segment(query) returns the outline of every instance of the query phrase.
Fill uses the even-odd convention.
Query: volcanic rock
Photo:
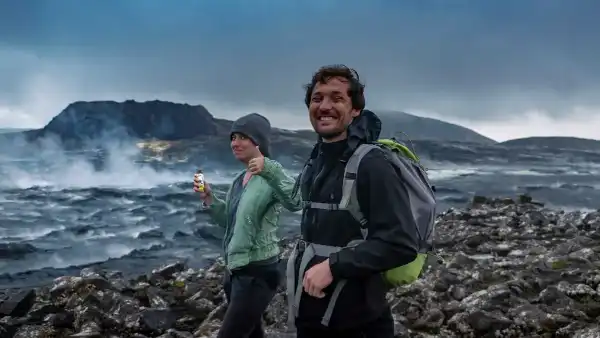
[[[396,323],[397,337],[600,337],[600,211],[593,212],[549,210],[524,197],[517,201],[477,197],[471,207],[464,209],[451,209],[437,216],[436,249],[439,260],[415,283],[389,291],[388,297]],[[180,263],[163,266],[133,280],[125,280],[120,273],[86,268],[77,276],[59,277],[51,286],[22,291],[5,299],[0,306],[0,337],[16,337],[153,337],[170,338],[215,337],[227,306],[221,284],[224,267],[221,259],[212,265],[205,269],[191,269]],[[294,337],[286,332],[286,301],[284,291],[281,287],[263,317],[270,337]],[[281,242],[286,256],[293,241],[289,239]]]

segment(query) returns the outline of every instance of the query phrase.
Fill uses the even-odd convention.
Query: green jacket
[[[224,247],[227,265],[230,270],[247,265],[251,262],[265,260],[280,255],[279,239],[276,233],[280,214],[284,207],[291,211],[297,211],[301,209],[301,201],[300,194],[292,194],[295,184],[295,180],[284,173],[282,165],[271,159],[265,158],[264,168],[260,174],[250,178],[243,190],[238,206],[235,219],[235,224],[227,224],[229,216],[231,185],[224,201],[213,195],[213,201],[209,208],[209,213],[212,219],[217,225],[225,228]],[[244,175],[245,171],[236,176],[236,179]]]

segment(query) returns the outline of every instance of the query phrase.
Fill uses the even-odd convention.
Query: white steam
[[[167,170],[157,170],[147,165],[136,163],[135,159],[140,153],[134,142],[102,142],[106,154],[104,158],[102,170],[96,170],[91,162],[82,155],[71,155],[60,148],[57,143],[49,139],[45,139],[39,152],[23,156],[22,152],[16,151],[8,154],[5,150],[0,158],[0,189],[25,189],[35,187],[46,187],[52,189],[82,189],[96,187],[131,189],[149,189],[154,187],[192,181],[194,172]],[[207,172],[207,181],[216,184],[231,183],[232,172]],[[11,149],[4,145],[2,149]]]

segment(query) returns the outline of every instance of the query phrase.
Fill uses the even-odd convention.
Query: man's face
[[[234,133],[231,137],[231,145],[232,151],[237,160],[245,163],[256,157],[259,151],[256,146],[251,139],[244,135],[240,133]]]
[[[348,94],[349,84],[346,79],[338,77],[329,78],[326,83],[317,83],[313,90],[309,107],[310,121],[316,133],[326,142],[334,142],[346,138],[346,130],[353,118],[359,115],[360,111],[352,108],[351,98]]]

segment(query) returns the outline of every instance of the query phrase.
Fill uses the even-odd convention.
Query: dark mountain
[[[178,104],[162,101],[137,102],[132,100],[122,102],[106,101],[76,102],[70,104],[41,129],[30,130],[18,133],[12,132],[3,134],[3,138],[24,137],[26,141],[37,141],[49,138],[57,139],[67,148],[75,148],[84,147],[89,144],[133,138],[138,139],[160,139],[169,141],[183,139],[188,139],[200,136],[212,136],[217,135],[217,127],[211,114],[201,105],[192,106],[187,104]]]
[[[495,144],[497,142],[472,130],[462,126],[431,118],[417,116],[402,112],[381,110],[376,112],[382,120],[383,126],[383,136],[386,137],[394,136],[400,139],[423,140],[459,142],[486,144]]]
[[[577,150],[600,151],[600,140],[571,137],[530,137],[526,138],[522,138],[510,140],[499,143],[499,145],[514,148],[549,148],[554,149]]]
[[[131,100],[120,103],[112,101],[76,102],[71,104],[49,122],[40,132],[40,136],[55,135],[63,141],[84,141],[107,138],[122,138],[127,136],[139,139],[158,139],[171,141],[185,139],[189,139],[201,136],[214,136],[218,134],[218,128],[213,117],[203,105],[178,104],[162,101],[138,102]]]

